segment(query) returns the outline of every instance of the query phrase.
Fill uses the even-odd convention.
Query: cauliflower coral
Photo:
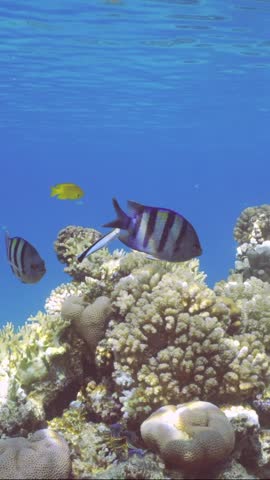
[[[135,269],[116,283],[111,295],[114,314],[106,332],[105,339],[101,340],[96,350],[96,363],[101,367],[111,368],[114,385],[125,417],[142,419],[156,407],[169,403],[185,402],[196,399],[208,400],[213,398],[218,400],[252,396],[263,389],[269,370],[269,361],[261,341],[252,333],[236,336],[231,336],[232,317],[231,313],[234,302],[227,302],[206,286],[203,276],[199,273],[197,260],[186,264],[171,265],[165,262],[149,262]]]

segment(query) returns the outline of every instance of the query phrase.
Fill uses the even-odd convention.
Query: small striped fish
[[[114,230],[100,239],[93,245],[87,249],[78,257],[78,261],[82,261],[87,256],[105,246],[111,239],[116,237],[129,247],[139,251],[144,252],[157,259],[175,262],[187,261],[202,254],[202,249],[196,232],[192,225],[180,214],[168,209],[145,206],[132,201],[128,201],[128,205],[131,215],[127,215],[120,207],[116,199],[113,199],[113,204],[117,215],[117,219],[104,225],[104,227],[113,227]]]
[[[12,270],[16,277],[20,279],[24,283],[28,283],[30,284],[38,282],[46,272],[45,264],[36,249],[27,241],[20,237],[16,237],[10,238],[8,233],[6,231],[6,248],[8,260],[10,264]]]

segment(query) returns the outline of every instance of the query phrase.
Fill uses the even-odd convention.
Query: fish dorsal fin
[[[136,202],[128,200],[128,207],[129,211],[133,214],[137,214],[142,213],[143,209],[144,211],[144,206]]]
[[[130,217],[122,210],[117,201],[114,197],[113,199],[113,205],[115,209],[117,215],[116,219],[103,225],[103,227],[110,227],[114,228],[127,229],[129,225],[130,221]]]

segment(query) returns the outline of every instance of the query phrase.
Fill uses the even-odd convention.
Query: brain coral
[[[90,348],[91,351],[94,352],[97,344],[103,337],[105,333],[105,329],[108,317],[111,313],[111,303],[109,298],[105,296],[99,296],[92,304],[86,304],[82,297],[71,296],[64,301],[62,307],[62,316],[64,320],[70,321],[80,335],[86,342]]]
[[[161,407],[142,423],[141,428],[141,435],[147,446],[155,451],[160,453],[162,459],[170,464],[181,467],[188,467],[194,469],[206,468],[227,458],[234,448],[234,441],[235,441],[233,428],[223,412],[216,406],[207,402],[197,401],[175,406],[171,405]]]
[[[109,323],[104,339],[99,342],[96,351],[96,364],[111,369],[115,388],[125,417],[143,419],[155,408],[164,404],[188,401],[198,399],[220,401],[251,397],[263,389],[269,370],[269,362],[262,343],[251,331],[237,337],[230,334],[232,308],[230,302],[224,302],[224,294],[220,297],[207,287],[198,272],[198,262],[170,265],[165,262],[152,262],[133,270],[132,273],[120,279],[113,289],[112,296],[113,319]]]
[[[64,479],[69,478],[71,466],[69,450],[67,443],[61,435],[49,429],[44,429],[36,432],[27,439],[23,437],[10,438],[0,439],[0,479]]]

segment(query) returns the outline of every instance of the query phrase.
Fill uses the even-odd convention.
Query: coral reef
[[[95,353],[95,349],[98,343],[104,336],[107,322],[109,317],[112,312],[110,298],[105,296],[98,296],[93,303],[86,304],[83,298],[84,297],[70,296],[63,303],[61,312],[63,320],[70,321],[78,333],[86,342],[91,352]]]
[[[111,294],[114,317],[109,323],[104,339],[99,342],[96,351],[96,363],[101,367],[111,369],[116,391],[125,417],[143,420],[154,409],[165,404],[183,402],[196,399],[220,401],[251,397],[263,390],[269,371],[269,361],[260,338],[254,333],[247,332],[242,335],[231,335],[230,331],[235,325],[236,318],[240,321],[242,313],[235,301],[223,291],[218,295],[206,286],[203,278],[198,271],[198,263],[194,262],[183,265],[171,265],[164,263],[153,262],[134,269],[131,274],[121,278],[116,284]]]
[[[108,279],[117,269],[119,265],[119,260],[124,254],[123,250],[117,251],[119,250],[114,251],[112,255],[105,248],[98,251],[93,255],[89,256],[80,263],[77,260],[77,256],[92,244],[96,242],[101,237],[101,233],[93,229],[73,226],[68,226],[60,231],[54,245],[55,252],[59,261],[67,265],[64,269],[75,281],[80,282],[85,281],[89,277],[92,279],[101,280]]]
[[[103,472],[105,470],[117,460],[119,453],[119,445],[111,441],[112,436],[110,428],[103,423],[95,423],[87,421],[87,413],[84,408],[79,402],[78,406],[65,410],[61,418],[55,418],[49,422],[49,427],[58,432],[63,434],[70,448],[72,461],[72,473],[75,478],[96,478],[96,474]]]
[[[0,439],[0,479],[68,479],[71,468],[70,456],[68,445],[61,435],[48,429],[43,429],[37,431],[27,438],[21,437]]]
[[[39,312],[35,317],[31,317],[25,325],[15,332],[13,326],[7,324],[0,333],[0,365],[2,393],[0,400],[0,431],[7,434],[18,433],[26,427],[28,432],[40,427],[46,416],[46,411],[53,413],[57,411],[58,405],[66,396],[66,402],[70,401],[69,396],[74,389],[78,390],[83,382],[85,360],[89,355],[84,346],[84,342],[72,333],[69,324],[58,315],[51,316]]]
[[[198,259],[176,264],[152,260],[140,252],[109,251],[105,247],[78,263],[76,256],[102,235],[94,230],[71,226],[59,232],[55,247],[59,260],[66,264],[65,271],[71,275],[72,280],[55,288],[45,302],[45,313],[39,312],[17,331],[8,323],[0,332],[0,436],[10,441],[21,436],[27,443],[26,434],[48,426],[66,439],[70,449],[72,464],[72,478],[157,478],[194,478],[193,473],[185,473],[174,453],[178,448],[179,434],[185,446],[191,469],[201,469],[200,454],[190,453],[191,447],[205,444],[207,438],[208,455],[207,478],[267,478],[270,463],[268,456],[270,417],[269,383],[270,377],[270,285],[268,281],[268,243],[270,239],[270,205],[244,210],[235,228],[235,239],[241,243],[238,251],[239,273],[234,273],[211,289],[205,284],[205,274],[200,271]],[[152,417],[158,425],[163,417],[175,421],[174,426],[157,427],[162,441],[173,432],[170,448],[151,440],[149,445],[165,455],[167,464],[175,464],[167,471],[157,455],[147,452],[139,435],[140,423],[143,431]],[[229,460],[220,463],[222,447],[227,455],[233,445],[233,433],[228,441],[218,429],[226,419],[224,415],[215,405],[209,407],[209,400],[222,407],[230,422],[227,432],[235,431],[236,446]],[[264,436],[259,424],[263,418]]]
[[[197,470],[208,468],[213,464],[220,462],[226,459],[232,451],[234,447],[234,432],[230,423],[223,412],[216,406],[208,402],[197,401],[175,406],[171,405],[162,407],[156,411],[141,424],[141,434],[144,441],[148,447],[157,452],[159,452],[164,461],[169,464],[190,469]]]
[[[96,474],[94,478],[97,480],[113,479],[124,480],[129,479],[162,480],[171,480],[172,477],[166,474],[164,464],[158,456],[151,453],[147,453],[146,455],[142,456],[138,455],[134,455],[127,459],[126,461],[120,462],[109,467],[105,470],[101,472]],[[181,478],[178,475],[177,478]]]
[[[78,226],[71,225],[64,228],[59,231],[56,241],[54,243],[54,249],[56,253],[58,260],[68,266],[68,269],[65,269],[66,272],[71,274],[72,268],[71,264],[76,260],[76,257],[90,245],[96,242],[101,237],[101,233],[91,228],[87,228]],[[78,266],[77,268],[77,274],[78,272]]]
[[[85,385],[79,392],[77,396],[79,402],[83,404],[90,416],[98,420],[103,422],[110,423],[114,422],[121,417],[120,406],[117,395],[113,390],[112,383],[109,378],[103,376],[97,384],[93,379]]]
[[[237,251],[237,258],[235,264],[235,269],[237,273],[242,273],[244,278],[245,279],[254,276],[259,278],[264,281],[270,282],[270,205],[263,205],[255,207],[248,207],[241,213],[236,223],[234,230],[234,236],[239,244]]]
[[[240,244],[247,243],[256,244],[260,244],[266,240],[270,240],[270,205],[265,204],[260,206],[250,207],[247,208],[242,211],[238,219],[234,228],[234,237],[236,241]]]
[[[254,277],[244,280],[241,274],[231,274],[226,281],[221,281],[216,284],[214,289],[217,296],[225,296],[231,299],[241,311],[240,324],[239,322],[238,335],[241,337],[248,334],[254,336],[254,341],[260,341],[263,345],[257,345],[263,357],[265,350],[268,354],[270,351],[270,284]]]

